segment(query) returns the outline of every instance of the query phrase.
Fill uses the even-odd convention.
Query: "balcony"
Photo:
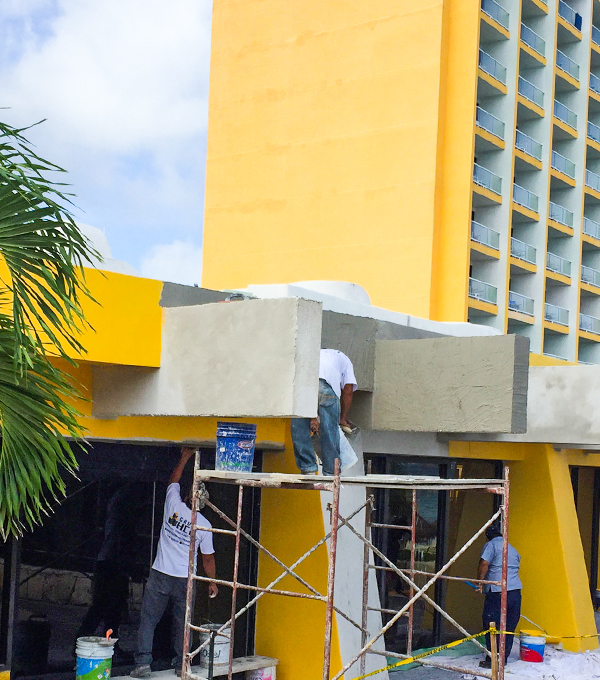
[[[587,134],[588,138],[600,144],[600,127],[588,121],[588,125]]]
[[[575,164],[571,161],[557,152],[553,150],[551,156],[551,167],[556,170],[564,174],[573,179],[575,178]]]
[[[501,177],[495,174],[483,167],[474,163],[473,180],[476,184],[497,194],[500,195],[502,182]]]
[[[580,330],[586,331],[591,333],[600,335],[600,319],[586,314],[580,313],[579,324]]]
[[[476,110],[476,125],[502,140],[504,140],[505,126],[504,122],[501,121],[477,105]]]
[[[511,238],[511,247],[510,251],[512,256],[516,258],[532,264],[536,264],[536,249],[532,246],[515,238]]]
[[[582,19],[581,15],[576,12],[563,0],[559,0],[559,4],[558,13],[566,22],[570,24],[579,31],[581,31],[582,25]]]
[[[539,201],[538,196],[524,188],[514,183],[513,188],[513,201],[518,204],[535,212],[538,212]]]
[[[538,160],[542,160],[542,145],[532,138],[517,129],[516,132],[515,144],[516,148]]]
[[[518,293],[509,290],[509,297],[508,306],[509,310],[532,316],[534,315],[534,300]]]
[[[546,261],[546,270],[569,277],[571,276],[571,262],[568,260],[550,252],[547,252]]]
[[[497,304],[497,288],[489,284],[473,278],[469,278],[469,297],[478,300],[492,304]]]
[[[573,223],[574,217],[573,213],[562,206],[552,202],[549,202],[549,213],[548,215],[549,219],[553,221],[568,227],[573,227]]]
[[[585,178],[585,185],[590,188],[600,193],[600,175],[597,174],[591,171],[586,169]]]
[[[509,23],[509,13],[497,3],[493,0],[481,0],[481,7],[482,11],[496,21],[506,29],[508,29]]]
[[[556,99],[554,102],[554,116],[566,124],[571,128],[576,129],[577,125],[577,115],[567,107]]]
[[[543,91],[519,75],[518,84],[518,92],[525,98],[543,109],[544,95]]]
[[[559,50],[557,50],[556,57],[556,63],[558,68],[572,77],[577,80],[579,80],[579,76],[580,68],[578,64],[562,52]]]
[[[596,26],[592,26],[591,35],[591,39],[594,44],[600,47],[600,30]]]
[[[590,73],[590,81],[589,85],[591,90],[596,94],[600,94],[600,78],[592,73]]]
[[[544,309],[544,319],[549,322],[565,326],[568,326],[569,320],[569,313],[568,309],[562,308],[545,302]]]
[[[594,269],[583,265],[581,267],[581,281],[586,284],[596,287],[600,288],[600,271]]]
[[[590,219],[591,218],[583,217],[583,233],[588,236],[600,240],[600,223]]]
[[[505,67],[484,51],[480,49],[479,52],[479,68],[486,73],[505,85],[506,83],[506,77],[507,71]]]
[[[473,221],[471,223],[471,239],[475,242],[487,246],[496,250],[499,250],[499,242],[500,234],[497,232],[477,222]]]
[[[529,46],[536,52],[542,56],[545,56],[545,41],[540,36],[522,22],[520,35],[522,42]]]

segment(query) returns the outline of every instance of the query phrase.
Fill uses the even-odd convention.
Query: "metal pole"
[[[361,647],[365,645],[367,641],[368,632],[367,628],[368,622],[368,596],[369,566],[370,551],[368,545],[365,541],[363,553],[363,583],[362,606],[362,614],[361,625],[362,629],[361,636]],[[371,524],[372,502],[365,507],[365,537],[369,542],[371,539]],[[360,675],[364,674],[366,667],[366,658],[364,654],[360,661]],[[368,498],[374,500],[372,495]]]
[[[335,571],[337,552],[337,541],[339,510],[340,478],[340,461],[338,457],[335,460],[335,472],[333,488],[331,537],[330,544],[328,571],[327,604],[326,609],[324,650],[323,667],[323,680],[329,680],[329,675],[331,660],[331,642],[333,611],[333,603],[335,579]]]
[[[241,530],[243,494],[244,487],[239,484],[236,534],[235,547],[232,594],[231,605],[231,625],[230,640],[229,659],[228,680],[232,680],[233,672],[232,668],[234,655],[234,635],[235,625],[236,603],[238,584],[239,558]]]
[[[194,587],[195,587],[194,579],[196,559],[196,529],[198,506],[198,484],[195,473],[198,468],[199,470],[200,460],[199,450],[196,450],[195,455],[191,505],[190,545],[188,567],[188,576],[186,592],[186,599],[184,629],[184,635],[182,657],[182,680],[185,680],[189,675],[191,671],[191,656],[189,652],[191,633],[190,625],[192,620],[192,607]]]
[[[410,578],[413,583],[415,579],[415,557],[416,535],[417,513],[417,491],[413,488],[412,493],[411,535],[410,568]],[[408,625],[407,650],[408,655],[412,654],[413,633],[414,615],[414,606],[412,603],[409,608]],[[409,599],[413,599],[414,591],[412,584],[409,589]]]
[[[507,579],[508,557],[509,515],[509,467],[505,465],[504,478],[503,517],[502,536],[503,540],[502,551],[502,585],[501,596],[500,631],[498,678],[500,680],[504,679],[506,635],[505,636],[507,617]]]

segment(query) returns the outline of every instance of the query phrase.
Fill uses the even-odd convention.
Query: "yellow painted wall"
[[[256,653],[278,658],[277,678],[281,680],[296,680],[300,678],[321,678],[322,672],[325,611],[325,603],[281,596],[267,595],[258,603],[256,623]],[[319,492],[303,490],[296,491],[268,489],[262,491],[261,512],[261,542],[286,564],[290,565],[323,537],[325,530]],[[326,547],[322,546],[297,569],[300,575],[322,594],[326,594],[328,559]],[[264,453],[263,470],[270,472],[297,472],[288,426],[285,455]],[[281,568],[262,553],[259,559],[259,586],[265,587],[281,573]],[[342,667],[335,616],[332,638],[332,677]],[[288,576],[277,587],[308,593],[306,589],[294,579]]]
[[[457,184],[450,182],[462,169],[468,173],[459,186],[470,184],[471,163],[448,168],[446,194],[441,189],[438,163],[441,153],[450,160],[471,155],[476,53],[476,36],[469,36],[469,47],[451,62],[450,88],[468,80],[467,105],[447,96],[441,65],[447,54],[446,41],[461,41],[462,30],[469,25],[460,4],[476,7],[476,0],[430,0],[425,4],[402,0],[374,0],[370,2],[299,0],[214,0],[204,240],[203,286],[218,288],[311,279],[351,280],[365,287],[376,305],[426,317],[430,315],[432,284],[446,296],[456,294],[447,265],[460,271],[461,319],[464,315],[470,188],[456,218],[465,230],[460,246],[455,243],[458,221],[442,231],[436,221],[443,201],[446,213],[454,214]],[[464,116],[456,143],[440,135],[440,125],[454,123],[457,116]],[[439,235],[452,253],[434,252],[434,240]],[[459,314],[450,303],[435,310],[442,316]],[[444,20],[449,10],[453,19],[449,35],[444,32]],[[449,114],[440,122],[443,107]],[[467,67],[465,54],[473,58]]]
[[[0,671],[0,680],[10,680],[10,671]]]

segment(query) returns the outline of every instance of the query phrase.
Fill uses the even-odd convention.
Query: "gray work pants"
[[[135,656],[136,665],[151,664],[154,632],[170,601],[172,604],[172,641],[175,653],[172,664],[176,667],[181,667],[182,662],[186,599],[187,579],[173,576],[151,569],[142,601],[141,618],[138,634],[138,647]]]

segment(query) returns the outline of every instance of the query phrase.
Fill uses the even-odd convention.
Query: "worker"
[[[145,678],[151,675],[152,652],[154,631],[170,601],[173,610],[172,637],[176,655],[173,661],[175,675],[181,675],[187,583],[190,545],[191,511],[191,497],[186,497],[186,502],[182,501],[179,482],[187,462],[194,453],[194,448],[183,447],[179,461],[171,474],[165,500],[162,524],[156,558],[152,566],[143,597],[137,649],[135,656],[136,668],[129,674],[135,678]],[[216,579],[216,566],[211,532],[199,527],[196,535],[205,574],[210,579]],[[210,530],[211,524],[198,512],[196,521],[199,526]],[[209,597],[216,597],[218,590],[216,583],[210,581],[208,587]]]
[[[494,523],[485,530],[487,541],[483,548],[479,562],[477,579],[502,582],[502,558],[503,540],[501,531],[498,523]],[[520,618],[521,606],[521,592],[522,586],[519,576],[520,556],[516,549],[509,544],[508,548],[507,569],[507,599],[506,632],[514,633]],[[483,626],[486,631],[493,621],[500,630],[501,612],[501,593],[502,587],[499,585],[479,584],[478,590],[485,593],[485,598],[483,612]],[[510,634],[505,636],[505,661],[507,661],[512,648],[514,635]],[[487,656],[478,665],[483,668],[491,668],[491,658]],[[486,634],[486,648],[491,651],[490,640],[490,635]]]
[[[357,388],[357,384],[352,363],[348,357],[340,351],[332,349],[320,349],[319,374],[318,417],[313,419],[305,418],[292,419],[291,428],[294,451],[297,466],[303,474],[315,474],[318,468],[311,434],[319,438],[323,471],[324,475],[334,475],[335,460],[340,458],[340,440],[339,427],[352,428],[347,418],[352,401],[353,393]]]

